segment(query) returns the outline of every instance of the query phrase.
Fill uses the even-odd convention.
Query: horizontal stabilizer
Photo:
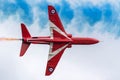
[[[28,43],[26,39],[31,37],[31,36],[25,25],[23,23],[21,24],[22,36],[22,43],[21,47],[20,56],[23,56],[27,50],[30,45],[29,41]]]
[[[27,50],[30,45],[30,43],[22,42],[21,51],[20,52],[20,56],[23,56]]]
[[[21,24],[22,36],[24,38],[30,38],[31,36],[26,27],[22,22]]]

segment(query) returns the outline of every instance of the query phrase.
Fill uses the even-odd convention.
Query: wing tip
[[[52,74],[45,73],[45,76],[50,76]]]
[[[20,57],[24,56],[20,53],[19,57]]]
[[[21,27],[25,26],[25,24],[23,23],[21,23]]]
[[[54,8],[54,6],[50,5],[48,5],[48,8]]]
[[[50,5],[48,5],[48,10],[49,14],[55,14],[56,10],[54,6]]]
[[[54,72],[54,68],[52,67],[47,67],[46,70],[45,76],[49,76]]]

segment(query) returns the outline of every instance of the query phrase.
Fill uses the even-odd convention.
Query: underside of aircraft
[[[20,56],[23,56],[30,45],[31,43],[34,44],[46,44],[50,46],[48,58],[46,69],[46,71],[45,75],[47,76],[51,75],[54,71],[62,55],[66,48],[71,48],[72,45],[88,45],[95,44],[99,42],[98,40],[93,38],[90,38],[86,37],[88,38],[78,37],[73,37],[72,34],[67,34],[64,28],[58,15],[56,10],[53,6],[49,5],[48,8],[49,23],[50,25],[50,36],[33,37],[31,36],[26,27],[23,23],[21,23],[22,35],[22,44],[20,54]]]

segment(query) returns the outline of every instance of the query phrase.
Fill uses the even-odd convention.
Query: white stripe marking
[[[51,34],[51,38],[53,38],[53,30],[57,31],[59,33],[68,39],[71,40],[67,35],[54,24],[50,21],[50,31],[52,31]]]
[[[51,51],[53,49],[49,48],[52,49],[50,50],[51,52],[49,54],[48,60],[50,60],[55,56],[61,51],[67,47],[69,45],[67,44],[63,46],[62,47],[57,49],[57,50],[53,52]],[[55,45],[53,44],[54,45],[49,45],[51,46]]]

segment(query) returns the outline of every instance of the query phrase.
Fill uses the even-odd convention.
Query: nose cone
[[[87,38],[85,42],[88,44],[94,44],[99,43],[99,40],[92,38]]]
[[[83,38],[73,37],[72,40],[72,44],[76,44],[87,45],[95,44],[99,42],[99,40],[92,38]]]
[[[99,40],[92,38],[87,38],[83,41],[87,44],[94,44],[99,43]]]
[[[99,40],[95,39],[91,40],[93,41],[93,44],[99,43]]]

